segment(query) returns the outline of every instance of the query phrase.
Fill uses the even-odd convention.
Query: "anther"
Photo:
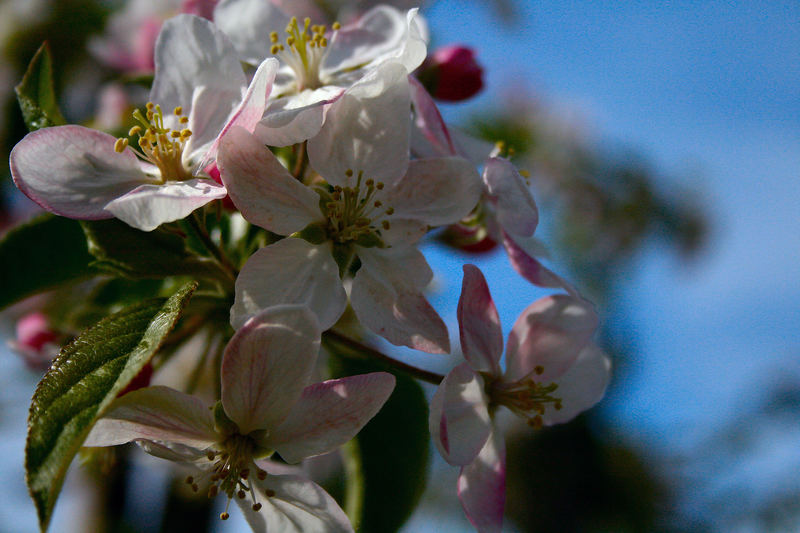
[[[258,470],[257,471],[257,476],[259,480],[263,480],[266,479],[267,474],[264,470],[260,469]]]
[[[254,503],[252,507],[253,511],[259,512],[262,507],[262,504],[260,503]]]
[[[345,172],[345,175],[348,177],[352,177],[353,175],[353,170],[348,168]]]
[[[186,483],[190,485],[194,483],[194,479],[193,476],[188,476],[185,481]]]
[[[237,497],[240,499],[244,499],[246,495],[245,491],[240,489],[237,493]]]
[[[122,153],[128,145],[128,139],[126,138],[119,138],[115,143],[114,148],[115,152],[120,153]]]
[[[218,486],[216,485],[212,485],[209,487],[208,494],[208,498],[211,499],[215,497],[218,493]]]
[[[268,497],[274,497],[276,493],[275,492],[275,491],[270,489],[266,489],[265,491],[265,495]]]
[[[337,21],[335,22],[333,22],[332,26],[331,26],[333,30],[338,30],[341,28],[341,24]]]
[[[178,106],[174,108],[174,114],[178,116],[182,115],[183,111],[182,106]]]
[[[534,372],[538,375],[539,375],[543,374],[544,370],[543,366],[539,365],[538,364],[535,368],[534,366]]]
[[[132,136],[140,134],[142,130],[141,126],[136,125],[131,128],[128,133],[129,136]]]
[[[224,512],[220,514],[220,519],[222,520],[226,520],[230,517],[229,513],[225,512]]]

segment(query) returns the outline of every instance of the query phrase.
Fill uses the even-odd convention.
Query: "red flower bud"
[[[423,84],[433,97],[440,100],[454,102],[468,99],[480,91],[483,87],[482,75],[483,71],[480,65],[476,62],[474,51],[470,48],[460,45],[452,45],[439,48],[426,60],[422,67],[418,77]]]

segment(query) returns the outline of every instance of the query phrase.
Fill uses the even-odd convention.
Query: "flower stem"
[[[185,219],[187,223],[184,227],[188,227],[225,273],[228,278],[232,281],[236,279],[238,272],[236,268],[219,247],[211,238],[205,228],[205,224],[201,224],[197,214],[193,213]]]
[[[418,368],[393,358],[377,350],[332,329],[324,333],[325,340],[339,344],[368,357],[376,359],[393,367],[419,380],[437,385],[443,380],[444,376],[433,372]]]

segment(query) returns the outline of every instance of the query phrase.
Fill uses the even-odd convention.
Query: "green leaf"
[[[48,45],[45,41],[39,48],[30,63],[21,83],[15,87],[18,100],[26,126],[32,131],[45,127],[65,124],[66,122],[58,107],[53,84],[52,63]]]
[[[37,508],[41,531],[47,530],[55,503],[69,465],[81,446],[96,419],[100,417],[114,399],[151,359],[174,326],[197,285],[194,281],[184,286],[170,298],[158,298],[142,302],[104,319],[81,335],[62,350],[38,386],[33,397],[29,415],[25,463],[28,488]]]
[[[348,474],[346,493],[346,509],[357,530],[362,533],[384,533],[397,531],[410,516],[418,503],[426,485],[430,452],[428,425],[428,404],[422,388],[414,379],[387,367],[370,361],[356,361],[348,359],[339,361],[341,375],[352,375],[378,371],[387,371],[396,376],[396,386],[390,398],[380,411],[346,447],[346,467]]]
[[[53,288],[62,283],[83,279],[97,273],[90,265],[92,258],[87,249],[86,239],[78,222],[49,214],[44,214],[9,231],[0,241],[0,280],[4,280],[0,288],[0,309],[33,294]]]
[[[162,278],[173,275],[188,276],[205,279],[228,279],[213,260],[197,256],[188,252],[185,248],[184,239],[161,228],[148,232],[138,230],[116,219],[81,222],[89,245],[89,251],[95,259],[94,266],[116,275],[131,278]]]

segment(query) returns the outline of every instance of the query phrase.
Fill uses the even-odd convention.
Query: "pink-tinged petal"
[[[173,462],[182,463],[192,463],[198,466],[208,462],[206,451],[181,444],[169,442],[160,442],[144,440],[136,440],[136,444],[144,451],[150,455]]]
[[[216,199],[224,198],[227,194],[224,187],[209,179],[194,179],[180,182],[168,182],[162,185],[156,185],[152,184],[142,185],[109,203],[106,208],[110,213],[131,226],[144,231],[151,231],[163,223],[183,219],[196,209]]]
[[[221,144],[218,165],[222,179],[233,202],[249,222],[281,235],[288,235],[302,229],[312,222],[322,218],[319,206],[319,195],[292,177],[271,152],[259,140],[242,128],[234,126],[223,139]]]
[[[542,418],[545,425],[550,425],[567,422],[583,411],[587,410],[601,400],[604,395],[611,376],[611,361],[597,346],[591,344],[584,348],[571,368],[556,381],[558,387],[554,395],[562,400],[562,408],[558,410],[547,408]]]
[[[208,20],[191,15],[182,14],[169,19],[163,25],[156,43],[155,54],[155,74],[149,100],[160,105],[165,115],[171,113],[175,107],[182,106],[185,113],[192,119],[195,111],[204,117],[190,126],[194,135],[204,141],[193,140],[194,146],[200,146],[214,139],[231,111],[241,101],[243,88],[248,85],[234,48],[227,36]],[[165,123],[168,127],[182,129],[175,118],[165,116]],[[200,96],[194,94],[198,90],[202,92]]]
[[[464,509],[466,516],[479,533],[501,533],[505,500],[505,446],[501,434],[494,432],[480,453],[472,463],[463,467],[458,480],[458,495]]]
[[[429,428],[432,439],[442,457],[451,465],[462,466],[473,461],[484,446],[491,433],[491,420],[488,410],[488,399],[484,392],[484,380],[466,363],[462,363],[451,370],[444,378],[431,401],[429,417]]]
[[[580,296],[577,290],[569,283],[564,279],[542,265],[527,248],[531,248],[529,246],[523,247],[515,241],[521,238],[515,238],[502,231],[502,241],[510,260],[512,267],[524,278],[535,285],[540,287],[555,288],[562,288],[568,292],[573,297],[579,298]]]
[[[396,345],[402,345],[430,353],[448,353],[450,349],[449,337],[446,326],[435,310],[425,298],[417,282],[421,279],[418,272],[412,272],[413,264],[398,263],[393,265],[392,258],[414,257],[416,249],[408,247],[411,252],[405,253],[394,248],[385,250],[359,248],[358,254],[363,264],[354,279],[350,296],[351,304],[362,325]]]
[[[365,268],[381,283],[405,289],[422,291],[429,285],[433,278],[433,272],[422,253],[414,246],[403,246],[399,244],[390,248],[369,248],[357,247],[357,253]]]
[[[270,40],[270,32],[275,31],[281,36],[285,36],[285,30],[291,18],[274,4],[276,2],[260,0],[221,0],[215,8],[213,20],[218,27],[230,37],[241,59],[252,64],[258,64],[269,55],[272,44]]]
[[[201,162],[198,168],[205,168],[210,162],[216,158],[220,142],[232,127],[240,127],[252,133],[263,116],[268,96],[269,96],[278,66],[278,61],[274,58],[268,58],[261,63],[256,72],[241,103],[230,116],[227,122],[219,133]]]
[[[498,313],[492,298],[485,278],[480,270],[472,264],[465,264],[463,268],[464,275],[462,285],[462,289],[458,305],[458,317],[461,347],[464,357],[476,371],[488,372],[494,375],[500,375],[499,361],[502,354],[503,345],[502,332]]]
[[[191,14],[205,18],[209,20],[213,20],[213,12],[218,0],[183,0],[181,3],[180,12],[182,13]]]
[[[483,180],[486,186],[490,201],[494,205],[499,225],[509,234],[520,236],[532,236],[538,223],[538,212],[533,198],[523,178],[511,162],[505,159],[495,157],[489,159],[486,163],[483,174]]]
[[[347,305],[347,297],[339,277],[338,267],[332,257],[329,248],[325,245],[314,246],[299,238],[287,238],[259,250],[250,257],[241,270],[235,285],[235,300],[231,312],[231,323],[236,330],[251,317],[269,307],[282,304],[292,304],[307,305],[316,315],[323,331],[331,327],[341,315]]]
[[[482,192],[482,188],[479,176],[474,166],[465,159],[457,157],[415,160],[410,163],[406,175],[395,187],[388,191],[386,203],[394,208],[396,217],[422,221],[432,227],[456,222],[468,215],[479,201]]]
[[[406,14],[390,6],[378,6],[363,14],[355,24],[344,27],[333,35],[324,58],[321,69],[324,76],[330,77],[371,63],[375,64],[390,59],[401,60],[408,72],[412,71],[424,60],[426,52],[425,44],[422,40],[417,27],[410,28],[410,19]],[[421,40],[422,58],[419,57]]]
[[[254,533],[352,533],[353,529],[346,515],[333,498],[323,489],[311,481],[299,476],[269,474],[264,481],[253,479],[253,486],[258,494],[257,498],[262,507],[259,511],[253,511],[251,501],[236,498],[236,502]]]
[[[387,63],[371,71],[333,103],[328,111],[325,122],[318,135],[309,141],[308,152],[312,167],[333,185],[349,185],[351,180],[345,175],[348,169],[356,173],[363,171],[364,176],[383,183],[390,187],[406,174],[409,158],[410,102],[406,69],[396,63]]]
[[[14,182],[21,191],[46,210],[71,218],[91,220],[109,218],[114,216],[104,209],[108,203],[151,179],[143,173],[135,154],[130,149],[118,154],[114,149],[116,139],[108,134],[80,126],[69,125],[41,129],[28,134],[15,146],[10,155],[10,167]]]
[[[175,443],[199,449],[207,448],[217,440],[212,413],[205,404],[196,397],[184,394],[168,387],[154,386],[133,391],[114,401],[101,419],[96,422],[83,446],[108,446],[121,444],[139,439]]]
[[[589,343],[598,326],[598,318],[592,306],[584,300],[564,295],[553,295],[539,299],[526,308],[518,318],[510,332],[507,344],[506,371],[505,380],[512,381],[519,380],[531,375],[538,381],[548,382],[558,380],[574,363],[582,349]]]
[[[221,400],[226,413],[237,425],[241,434],[247,434],[255,430],[272,429],[284,420],[309,383],[318,356],[321,333],[317,319],[306,306],[274,306],[249,320],[238,330],[226,347],[222,361],[221,376],[222,387]]]
[[[414,125],[425,140],[428,146],[424,151],[423,157],[440,156],[451,156],[460,155],[456,150],[447,127],[434,101],[421,83],[415,77],[410,76],[409,81],[411,101],[414,111]]]
[[[392,393],[395,383],[395,377],[385,372],[379,372],[325,381],[304,388],[302,395],[282,424],[269,435],[266,446],[277,451],[283,459],[292,464],[299,462],[305,458],[322,454],[334,450],[354,437],[361,429],[380,409]]]
[[[322,87],[315,90],[305,90],[298,94],[280,98],[269,104],[262,121],[258,125],[255,131],[257,137],[265,144],[271,146],[287,146],[301,142],[316,136],[323,124],[329,104],[333,102],[343,93],[343,89],[336,87]]]

